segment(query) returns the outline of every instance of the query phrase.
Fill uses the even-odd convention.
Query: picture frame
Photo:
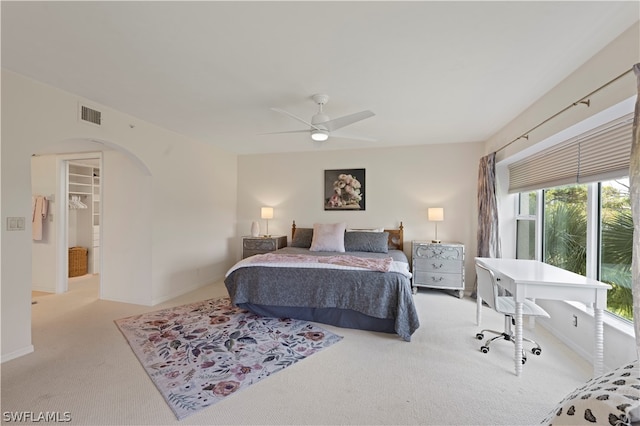
[[[365,189],[365,168],[353,169],[344,169],[324,170],[324,177],[325,182],[324,189],[324,197],[323,202],[325,211],[364,211],[366,206]]]

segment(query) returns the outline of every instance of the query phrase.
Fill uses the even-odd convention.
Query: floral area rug
[[[339,341],[343,338],[304,321],[261,317],[232,305],[228,297],[199,302],[121,319],[115,321],[148,374],[179,420],[219,401]]]

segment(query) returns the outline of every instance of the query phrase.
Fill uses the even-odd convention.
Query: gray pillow
[[[381,253],[388,253],[388,242],[389,232],[346,232],[344,240],[345,247],[345,251],[355,251]]]
[[[313,228],[296,228],[293,239],[290,246],[292,247],[305,248],[310,248],[311,246],[313,234]]]

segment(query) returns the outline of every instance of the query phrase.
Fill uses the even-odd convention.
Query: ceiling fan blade
[[[281,134],[292,133],[308,133],[311,131],[308,129],[304,129],[306,130],[298,130],[288,131],[276,132],[260,133],[259,135]]]
[[[321,130],[319,128],[305,120],[287,111],[277,108],[270,108],[275,111],[286,115],[309,126],[314,129],[319,130]]]
[[[334,119],[328,121],[320,124],[326,126],[329,131],[333,131],[346,126],[373,116],[376,115],[371,111],[367,110]]]
[[[371,142],[377,142],[377,140],[372,138],[361,136],[357,136],[340,132],[333,132],[329,135],[334,138],[340,138],[353,140],[357,140]]]

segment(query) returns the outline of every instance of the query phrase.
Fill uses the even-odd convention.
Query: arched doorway
[[[105,279],[102,270],[112,271],[117,268],[112,264],[114,256],[103,256],[104,251],[101,246],[109,241],[104,239],[103,220],[111,214],[116,222],[126,216],[125,207],[119,199],[129,196],[126,191],[134,191],[136,179],[150,182],[150,171],[143,162],[129,151],[113,143],[86,139],[73,139],[51,145],[46,151],[33,155],[49,166],[44,173],[33,170],[34,161],[32,157],[32,182],[35,175],[39,175],[40,182],[45,182],[43,191],[42,184],[33,185],[32,191],[36,192],[36,186],[46,195],[51,195],[54,200],[48,224],[51,227],[48,240],[39,246],[34,243],[32,251],[32,264],[34,283],[38,279],[43,280],[45,289],[55,293],[63,293],[68,290],[69,270],[69,247],[81,241],[78,245],[87,246],[90,250],[88,272],[97,274],[100,281],[98,298],[104,298],[105,294],[117,294],[111,298],[126,301],[130,299],[139,299],[139,295],[129,297],[121,290],[110,291],[110,286],[114,285],[114,280]],[[70,217],[76,212],[70,211],[68,202],[71,196],[87,195],[96,190],[97,196],[86,202],[90,218],[88,234],[79,239],[77,235],[70,235],[69,231]],[[100,177],[88,176],[87,184],[94,180],[99,186],[86,191],[79,187],[72,189],[69,183],[69,168],[83,163],[95,165]],[[115,169],[111,176],[117,176],[116,170],[126,172],[133,183],[131,186],[116,182],[111,184],[112,194],[112,208],[104,208],[111,201],[102,197],[102,187],[105,183],[103,172],[110,168]],[[120,237],[114,237],[114,245],[123,245]],[[137,196],[142,204],[148,203],[144,196]],[[107,276],[118,277],[118,273],[111,273]],[[76,176],[75,179],[81,181],[86,178]]]

